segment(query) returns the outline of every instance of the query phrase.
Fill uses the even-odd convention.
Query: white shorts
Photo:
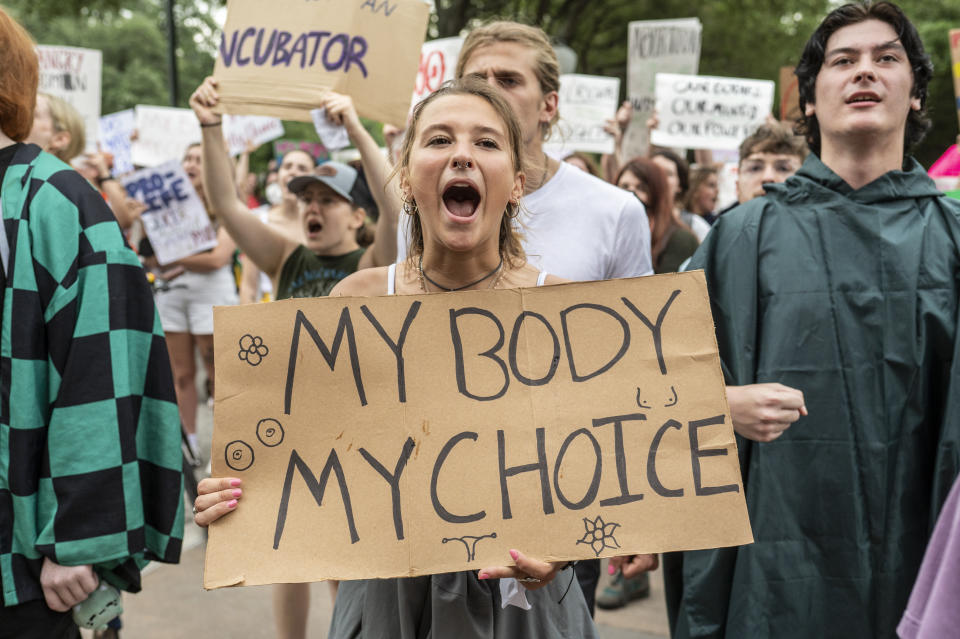
[[[235,305],[238,300],[231,266],[227,265],[219,270],[207,273],[186,272],[169,282],[169,290],[158,291],[155,300],[162,326],[165,332],[181,332],[196,335],[213,335],[213,306],[222,305]]]

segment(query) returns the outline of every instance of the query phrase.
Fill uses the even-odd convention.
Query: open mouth
[[[444,204],[449,212],[456,217],[470,217],[476,212],[481,200],[478,190],[472,185],[463,183],[459,183],[448,186],[444,191],[442,197]]]
[[[307,228],[308,234],[313,235],[320,233],[322,231],[323,227],[322,223],[316,220],[310,220],[307,224]]]
[[[856,93],[848,98],[846,101],[847,104],[864,103],[877,103],[881,100],[876,94],[870,93]]]

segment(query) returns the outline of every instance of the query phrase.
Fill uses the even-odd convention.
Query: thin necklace
[[[421,287],[424,292],[428,292],[426,288],[424,280],[437,288],[447,292],[451,292],[460,291],[476,285],[490,278],[501,269],[503,262],[502,254],[498,264],[494,269],[482,277],[470,283],[457,287],[451,288],[439,284],[426,275],[423,269],[422,264],[423,257],[421,253],[419,259],[418,266],[418,270]],[[499,278],[493,283],[495,284],[499,282]]]

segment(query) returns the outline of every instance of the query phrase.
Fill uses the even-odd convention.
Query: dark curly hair
[[[879,20],[890,25],[896,33],[906,52],[913,73],[913,85],[910,96],[920,98],[920,111],[911,110],[907,118],[904,142],[904,154],[922,139],[932,125],[926,114],[927,88],[933,73],[933,66],[915,27],[897,5],[886,1],[876,2],[849,3],[832,11],[821,23],[806,44],[795,72],[799,82],[799,97],[801,116],[796,127],[796,133],[805,137],[812,152],[819,157],[821,148],[820,130],[816,115],[805,116],[806,104],[815,104],[815,84],[824,60],[826,43],[835,32],[844,27],[870,20]]]

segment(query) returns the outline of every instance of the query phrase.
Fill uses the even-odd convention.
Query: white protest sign
[[[135,107],[137,136],[132,147],[133,162],[139,166],[153,167],[175,159],[181,159],[189,145],[201,141],[201,133],[199,123],[191,109],[139,105]]]
[[[284,130],[282,122],[276,118],[265,116],[226,115],[223,121],[223,130],[230,155],[235,156],[244,153],[250,144],[256,147],[284,136]]]
[[[311,110],[311,116],[317,133],[326,148],[332,151],[342,149],[348,147],[350,143],[349,136],[345,126],[336,124],[330,121],[327,117],[325,108]]]
[[[435,91],[445,82],[454,79],[458,57],[463,44],[463,38],[457,37],[450,37],[425,42],[422,47],[412,102],[414,105]]]
[[[576,74],[565,74],[560,76],[559,105],[558,109],[560,116],[552,134],[546,145],[548,152],[560,155],[574,151],[582,151],[596,153],[614,153],[614,139],[604,131],[605,121],[614,117],[618,106],[620,80],[616,78]]]
[[[178,160],[171,160],[162,165],[138,171],[121,180],[130,196],[146,204],[148,208],[142,215],[144,228],[160,264],[164,265],[216,246],[216,232],[212,227],[204,206]]]
[[[61,98],[76,108],[84,119],[86,132],[86,151],[96,151],[98,136],[98,121],[101,113],[102,53],[98,50],[52,45],[39,45],[37,49],[39,66],[39,91]]]
[[[627,82],[627,93],[634,110],[632,121],[624,136],[623,151],[625,158],[646,154],[648,143],[646,122],[653,114],[655,103],[655,75],[659,72],[670,73],[697,74],[701,47],[702,25],[696,17],[686,19],[630,22],[628,31]]]
[[[116,175],[122,175],[135,169],[132,158],[132,142],[131,138],[136,128],[135,114],[133,108],[102,116],[99,121],[100,143],[102,150],[112,154],[113,158],[112,172]]]
[[[660,73],[656,76],[657,109],[660,126],[650,134],[652,143],[663,146],[686,147],[709,149],[736,149],[742,141],[762,124],[771,110],[775,83],[767,81],[707,76],[697,76]]]

